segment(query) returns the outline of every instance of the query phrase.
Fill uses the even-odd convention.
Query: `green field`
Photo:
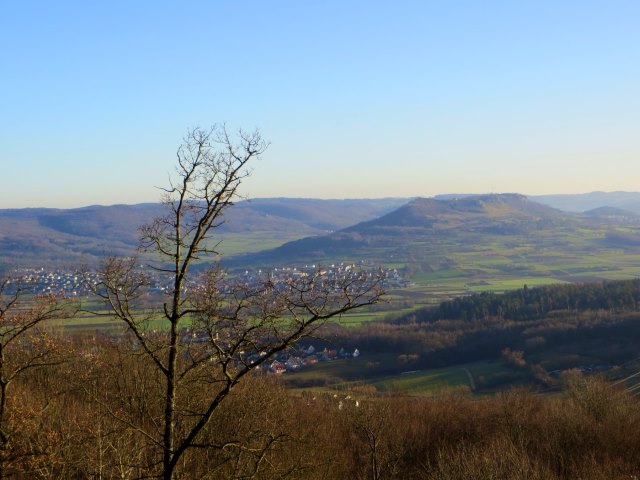
[[[578,229],[570,232],[537,231],[535,236],[479,234],[468,238],[412,238],[407,244],[381,245],[372,244],[350,256],[328,259],[324,263],[345,260],[395,268],[411,283],[405,288],[391,288],[383,302],[345,315],[335,320],[348,327],[356,327],[366,323],[401,315],[427,305],[433,305],[456,296],[488,291],[497,293],[520,288],[551,284],[637,278],[640,274],[640,247],[618,248],[603,242],[605,231]],[[398,355],[364,352],[360,358],[327,362],[296,372],[286,372],[284,379],[295,391],[314,390],[324,391],[365,385],[379,392],[401,391],[413,395],[428,395],[450,388],[471,390],[470,374],[477,393],[497,391],[509,385],[524,384],[532,379],[530,372],[505,365],[500,358],[444,368],[419,368],[400,362]],[[539,365],[548,371],[575,367],[579,365],[613,363],[614,354],[603,339],[603,344],[568,346],[527,356],[527,366]],[[225,237],[221,249],[225,255],[263,250],[277,246],[288,240],[277,235],[253,232]],[[83,313],[75,318],[58,322],[67,331],[119,330],[123,325],[107,316],[99,316]],[[166,323],[160,319],[149,322],[148,329],[163,329]],[[89,302],[86,308],[100,308],[95,302]],[[608,353],[604,355],[589,355],[589,351]],[[293,262],[289,266],[305,265]]]
[[[468,377],[463,366],[455,366],[453,367],[401,372],[402,373],[381,378],[370,382],[380,392],[391,392],[398,391],[414,395],[430,395],[451,388],[460,388],[470,392],[471,386]]]
[[[255,232],[229,233],[221,233],[216,236],[216,244],[220,243],[217,250],[224,256],[246,253],[251,253],[278,247],[285,243],[303,238],[305,234],[296,234],[289,232],[263,231]]]
[[[530,287],[558,283],[632,279],[640,276],[640,247],[622,249],[604,244],[595,232],[588,231],[566,234],[559,240],[549,233],[536,235],[535,242],[527,242],[525,238],[515,236],[499,237],[484,236],[477,239],[478,243],[456,244],[436,240],[428,247],[414,243],[406,248],[414,262],[408,262],[402,271],[413,284],[413,291],[423,293],[423,301],[427,303],[460,295],[489,291],[497,293],[520,288],[525,284]],[[381,262],[387,253],[384,248],[379,248],[377,254]],[[398,264],[397,253],[393,261]],[[377,255],[370,251],[370,257]]]
[[[399,391],[411,395],[429,395],[453,388],[469,392],[485,391],[504,387],[527,377],[527,373],[507,365],[500,359],[481,361],[457,365],[445,368],[411,369],[411,364],[401,364],[396,356],[388,354],[366,354],[356,359],[341,359],[325,362],[293,372],[287,372],[284,376],[285,382],[295,391],[300,392],[304,391],[327,392],[338,390],[358,389],[364,386],[373,387],[380,393]]]

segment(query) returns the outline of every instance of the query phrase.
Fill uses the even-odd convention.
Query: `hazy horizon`
[[[4,98],[0,116],[0,150],[5,180],[0,191],[0,208],[59,207],[156,202],[174,166],[176,148],[189,127],[225,122],[230,128],[259,129],[271,145],[241,189],[247,197],[349,198],[424,197],[447,193],[514,192],[532,195],[602,191],[635,191],[640,177],[638,130],[640,121],[640,31],[636,26],[640,5],[632,1],[479,3],[466,0],[453,5],[414,1],[397,4],[375,1],[304,3],[287,0],[275,4],[255,1],[216,3],[193,0],[176,4],[114,2],[100,4],[65,1],[6,4],[0,20],[4,73],[0,78]]]
[[[439,193],[432,195],[387,196],[373,197],[300,197],[280,195],[269,197],[260,197],[240,198],[235,202],[277,199],[298,200],[372,200],[395,199],[432,198],[440,196],[473,196],[494,195],[517,194],[530,198],[553,196],[575,196],[597,194],[636,194],[640,195],[640,190],[636,191],[621,191],[623,190],[611,191],[596,190],[591,192],[571,193],[529,194],[514,191],[498,192],[460,192],[456,191]],[[77,209],[93,207],[108,207],[122,205],[130,206],[148,204],[158,204],[162,202],[159,198],[155,200],[131,202],[95,203],[71,205],[67,206],[61,205],[12,206],[8,207],[0,206],[0,210],[41,209]]]

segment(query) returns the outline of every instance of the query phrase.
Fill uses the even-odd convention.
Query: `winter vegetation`
[[[176,172],[165,189],[162,204],[129,209],[133,218],[144,218],[135,249],[131,234],[116,240],[113,255],[100,254],[93,240],[104,232],[93,222],[94,233],[83,235],[63,212],[31,212],[28,221],[12,212],[14,224],[64,233],[43,242],[59,254],[61,245],[84,245],[86,268],[36,268],[31,264],[9,273],[0,285],[0,478],[335,479],[629,479],[640,475],[640,416],[637,397],[640,283],[632,274],[637,256],[637,219],[613,208],[582,215],[564,213],[515,194],[414,200],[395,209],[397,201],[339,203],[342,215],[305,223],[299,234],[312,231],[316,236],[299,240],[281,216],[277,248],[253,254],[254,246],[220,264],[221,237],[235,218],[225,214],[234,205],[249,163],[268,148],[258,132],[231,134],[222,126],[190,130],[178,150]],[[288,212],[289,218],[304,216],[305,208],[264,201],[242,213],[247,226],[265,212]],[[366,210],[371,218],[349,227],[350,218]],[[2,240],[17,252],[33,244]],[[35,247],[26,257],[30,262],[39,255]],[[92,208],[75,216],[106,211]],[[606,260],[594,261],[593,248]],[[607,276],[622,272],[618,281]]]

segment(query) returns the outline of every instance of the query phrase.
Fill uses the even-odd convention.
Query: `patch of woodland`
[[[629,479],[640,472],[640,410],[637,397],[597,377],[574,374],[564,378],[566,390],[561,394],[543,395],[520,389],[478,399],[454,390],[434,397],[412,397],[401,394],[378,395],[365,387],[333,395],[308,393],[293,397],[275,378],[259,375],[247,377],[207,427],[177,468],[179,478],[227,479],[234,478],[277,478],[310,479],[342,478],[409,479],[467,479],[488,478],[535,479]],[[149,438],[126,419],[136,418],[153,423],[162,412],[161,382],[140,356],[130,354],[106,337],[77,337],[63,346],[68,358],[62,363],[32,370],[17,383],[9,407],[8,423],[17,433],[2,453],[3,473],[16,478],[151,478],[159,474],[160,459]],[[177,401],[181,409],[197,409],[204,396],[201,380]]]
[[[523,353],[525,359],[534,359],[548,370],[565,369],[579,366],[587,358],[600,366],[611,366],[626,362],[637,357],[637,345],[640,340],[640,280],[636,280],[578,284],[554,285],[536,288],[524,288],[503,294],[485,293],[453,299],[434,307],[427,307],[400,317],[350,328],[333,325],[325,327],[322,336],[346,348],[358,348],[364,356],[374,354],[416,355],[418,360],[411,363],[413,369],[441,367],[482,360],[500,358],[506,348]],[[387,374],[406,370],[406,364],[387,364],[383,368]],[[569,354],[577,358],[574,363],[565,359]]]

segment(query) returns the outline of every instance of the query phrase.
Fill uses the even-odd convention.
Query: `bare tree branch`
[[[203,441],[203,434],[231,393],[245,376],[258,369],[276,354],[290,348],[303,336],[314,333],[320,325],[354,309],[377,302],[382,294],[381,278],[355,272],[341,279],[326,279],[320,271],[307,277],[277,284],[268,278],[251,286],[228,280],[215,263],[219,242],[210,239],[225,221],[224,213],[237,199],[242,181],[249,175],[248,164],[262,154],[268,145],[257,132],[249,133],[241,130],[233,137],[223,125],[208,129],[194,128],[189,131],[177,151],[176,173],[162,193],[167,215],[155,219],[141,229],[141,251],[151,255],[154,271],[163,277],[169,290],[154,308],[142,307],[143,293],[149,284],[135,267],[137,259],[109,259],[102,268],[102,280],[94,289],[114,316],[124,324],[141,350],[135,354],[148,358],[162,381],[162,412],[152,417],[158,420],[137,424],[135,418],[124,418],[120,412],[113,412],[126,425],[140,432],[157,446],[162,459],[162,478],[173,479],[187,451],[194,448],[248,448],[236,439],[225,439],[220,442]],[[280,437],[269,437],[254,451],[255,469],[248,478],[257,474],[270,448]],[[196,279],[192,271],[194,262],[207,258],[214,266]],[[151,321],[165,325],[160,332],[150,336],[144,326]]]

